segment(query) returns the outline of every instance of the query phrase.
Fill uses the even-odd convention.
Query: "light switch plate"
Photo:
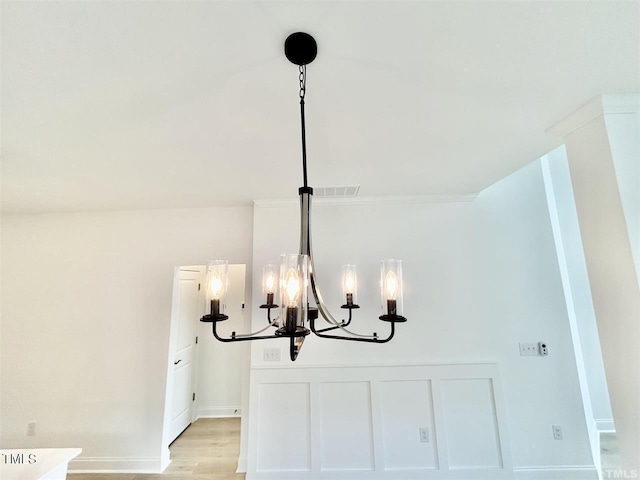
[[[266,362],[277,362],[281,361],[281,349],[279,348],[264,348],[263,353],[263,360]]]
[[[537,356],[538,354],[538,344],[534,343],[519,343],[520,355],[523,356]]]

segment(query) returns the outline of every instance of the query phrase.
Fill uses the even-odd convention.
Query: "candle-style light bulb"
[[[343,293],[346,298],[346,306],[351,307],[355,305],[355,299],[357,291],[357,280],[356,265],[343,265],[342,270],[342,285]]]
[[[306,315],[307,301],[307,272],[308,260],[306,255],[294,254],[281,255],[280,273],[275,288],[279,289],[280,297],[280,318],[279,322],[280,326],[279,331],[284,333],[293,337],[300,330],[304,330],[304,323]]]
[[[383,316],[395,319],[402,317],[403,292],[402,267],[401,260],[390,259],[381,261],[381,288],[382,310]]]
[[[274,299],[279,275],[277,266],[273,264],[267,264],[263,269],[262,283],[263,287],[263,294],[266,295],[266,304],[260,308],[266,307],[270,308],[275,306]]]
[[[396,300],[397,282],[397,278],[393,271],[389,271],[386,276],[385,279],[387,298],[389,300]]]
[[[285,282],[284,289],[286,296],[287,303],[285,324],[287,331],[292,332],[296,331],[298,311],[298,307],[297,303],[300,290],[300,286],[297,272],[290,268],[285,278]]]
[[[218,273],[216,272],[211,275],[210,290],[212,299],[219,299],[222,288],[222,281]]]
[[[348,274],[345,281],[345,285],[346,293],[351,293],[352,295],[353,291],[354,283],[353,276],[349,274],[349,276]]]
[[[228,262],[225,260],[210,261],[208,267],[207,280],[206,284],[208,288],[208,295],[210,299],[211,307],[211,314],[215,317],[223,317],[226,306],[226,302],[228,275]]]
[[[387,315],[396,315],[396,304],[397,306],[396,297],[397,283],[397,279],[395,275],[392,271],[389,271],[385,278],[386,289],[387,299]]]
[[[295,307],[297,303],[297,299],[300,289],[299,281],[297,273],[292,269],[290,269],[286,277],[286,283],[285,290],[287,294],[288,305],[294,307]]]
[[[275,279],[272,273],[267,277],[266,282],[266,288],[268,293],[273,293],[275,284]]]

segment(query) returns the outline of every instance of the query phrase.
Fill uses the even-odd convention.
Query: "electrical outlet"
[[[420,442],[424,443],[428,443],[429,441],[429,432],[428,427],[420,427],[419,430],[420,438]]]
[[[559,425],[552,425],[553,436],[554,440],[563,440],[563,438],[562,427]]]
[[[263,351],[263,360],[266,362],[277,362],[281,361],[281,349],[279,348],[265,348]]]
[[[538,354],[538,345],[534,343],[519,343],[520,355],[523,356],[537,356]]]
[[[547,356],[549,354],[548,347],[546,342],[540,342],[538,343],[539,355],[543,356]]]
[[[27,427],[27,436],[35,436],[36,428],[36,422],[34,421],[30,421],[32,422],[28,422]]]

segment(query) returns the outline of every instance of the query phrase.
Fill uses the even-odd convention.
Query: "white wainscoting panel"
[[[259,402],[257,414],[258,426],[257,435],[256,471],[307,471],[311,470],[310,455],[310,440],[309,383],[265,383],[258,386],[258,396]]]
[[[383,381],[378,384],[380,399],[380,413],[382,417],[382,432],[385,470],[389,471],[409,469],[438,469],[437,446],[433,416],[433,406],[430,380],[411,380],[409,381]],[[420,429],[423,427],[427,429],[428,442],[419,442],[420,436]]]
[[[495,404],[491,378],[482,379],[447,379],[441,381],[441,389],[443,402],[446,406],[444,410],[445,426],[449,467],[453,469],[464,468],[484,468],[491,467],[502,468],[502,462]]]
[[[320,428],[321,470],[373,470],[374,466],[371,409],[371,395],[369,382],[324,382],[319,384],[319,408]]]
[[[249,417],[249,438],[246,480],[365,480],[370,479],[403,480],[432,479],[496,480],[513,478],[505,414],[498,365],[477,363],[453,365],[403,365],[319,366],[255,367],[251,369]],[[420,440],[420,428],[427,428],[427,443]]]

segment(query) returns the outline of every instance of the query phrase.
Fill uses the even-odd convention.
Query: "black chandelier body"
[[[217,323],[229,318],[224,312],[226,299],[228,262],[217,260],[209,263],[207,274],[207,291],[210,298],[210,313],[203,316],[200,321],[212,323],[213,337],[222,342],[236,342],[280,338],[289,338],[290,360],[295,361],[306,336],[312,333],[319,337],[338,340],[385,344],[394,337],[396,323],[406,322],[406,318],[402,316],[402,269],[400,260],[382,260],[381,265],[382,314],[379,319],[390,324],[389,334],[382,338],[376,332],[366,335],[355,333],[348,329],[353,317],[353,311],[360,308],[355,301],[357,282],[355,265],[344,265],[343,270],[343,292],[347,301],[340,307],[348,312],[348,320],[336,320],[327,309],[317,284],[312,254],[310,213],[313,190],[308,184],[307,175],[305,110],[306,76],[306,65],[312,62],[318,53],[315,39],[307,33],[297,32],[287,38],[284,46],[286,58],[299,67],[303,186],[299,189],[301,216],[300,246],[298,255],[282,255],[279,276],[275,264],[264,267],[263,288],[267,301],[259,307],[266,310],[267,326],[259,331],[247,334],[238,334],[234,331],[229,338],[221,337],[217,331]],[[315,322],[321,316],[330,326],[317,329]],[[316,306],[311,307],[306,299],[309,286]],[[279,290],[281,305],[273,303]],[[260,334],[273,327],[277,329],[271,334]],[[281,313],[273,319],[272,311],[278,309]],[[338,329],[343,335],[336,335]]]

